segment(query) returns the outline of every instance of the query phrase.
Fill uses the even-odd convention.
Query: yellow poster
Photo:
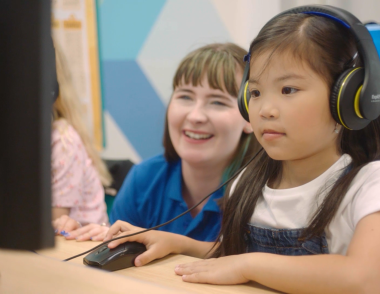
[[[52,7],[52,28],[54,41],[57,42],[65,55],[77,95],[84,108],[85,121],[94,138],[94,141],[99,150],[102,148],[103,137],[102,126],[102,107],[100,78],[98,44],[96,14],[96,6],[94,0],[54,0]]]

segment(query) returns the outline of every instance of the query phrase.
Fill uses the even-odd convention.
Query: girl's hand
[[[109,229],[110,228],[104,225],[94,224],[89,224],[83,227],[82,227],[70,232],[63,235],[67,240],[71,240],[76,239],[76,241],[85,241],[89,240],[96,241],[102,241],[105,237]]]
[[[59,235],[64,235],[69,232],[76,230],[76,229],[81,227],[81,224],[75,220],[71,218],[67,215],[63,215],[53,221],[52,224],[56,234]]]
[[[179,248],[177,248],[179,242],[178,241],[182,236],[175,234],[166,232],[158,231],[149,231],[144,233],[133,236],[120,239],[113,241],[108,244],[108,247],[112,249],[121,244],[127,242],[133,242],[133,241],[141,243],[146,246],[147,250],[135,259],[135,266],[141,266],[146,264],[156,259],[161,258],[171,253],[178,253]],[[127,235],[144,230],[143,228],[137,227],[130,224],[126,222],[121,221],[117,221],[112,225],[107,233],[105,239],[102,241],[107,241],[111,239],[116,235],[118,236]]]
[[[240,255],[235,255],[199,261],[187,264],[178,265],[175,269],[175,273],[182,276],[182,280],[186,282],[197,283],[220,284],[238,284],[245,283],[249,281],[244,275],[244,269],[247,260],[246,255],[242,254]]]

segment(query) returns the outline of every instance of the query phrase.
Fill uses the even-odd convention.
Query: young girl
[[[213,44],[202,47],[188,54],[179,66],[173,80],[173,94],[167,110],[164,138],[165,153],[151,158],[132,168],[122,186],[115,200],[110,218],[111,223],[120,220],[126,221],[136,226],[146,228],[155,226],[165,222],[184,212],[218,187],[222,181],[238,169],[259,147],[254,137],[249,123],[242,118],[238,109],[237,100],[238,86],[241,82],[244,65],[243,58],[246,53],[245,50],[231,43],[225,44]],[[184,235],[203,241],[215,241],[220,230],[221,214],[217,202],[223,195],[223,188],[189,214],[161,228],[161,230]],[[66,219],[64,231],[71,231],[64,236],[68,239],[87,240],[102,240],[108,228],[95,225],[91,225],[72,231],[78,227],[75,222]]]
[[[294,293],[380,293],[380,150],[380,122],[377,118],[362,130],[354,131],[346,129],[335,121],[330,112],[329,99],[332,86],[339,75],[347,69],[360,66],[355,40],[350,30],[335,21],[325,17],[300,13],[282,15],[267,24],[252,43],[250,49],[251,56],[249,82],[248,86],[251,96],[249,103],[249,117],[255,136],[264,149],[253,163],[248,166],[235,182],[225,205],[221,231],[218,243],[201,242],[173,234],[153,231],[111,242],[108,247],[113,248],[122,242],[137,241],[145,244],[148,250],[135,259],[136,267],[171,253],[180,253],[202,258],[212,256],[218,258],[176,266],[175,271],[186,282],[222,284],[237,284],[253,280],[280,291]],[[127,234],[140,230],[127,223],[118,222],[109,229],[105,242],[118,233]]]
[[[111,182],[111,177],[100,157],[90,137],[83,121],[81,104],[74,91],[70,75],[63,54],[56,43],[56,60],[57,76],[59,84],[59,95],[53,106],[52,145],[52,207],[53,225],[56,230],[60,229],[58,220],[63,216],[72,218],[76,223],[84,225],[90,223],[108,223],[108,217],[106,211],[106,206],[104,200],[104,190],[102,184],[107,187]]]

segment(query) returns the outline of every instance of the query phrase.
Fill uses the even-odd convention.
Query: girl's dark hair
[[[245,66],[243,59],[247,53],[244,49],[233,43],[214,43],[199,48],[191,52],[183,59],[178,67],[173,79],[173,90],[183,83],[188,84],[190,83],[195,86],[200,85],[203,78],[206,76],[209,84],[211,88],[228,92],[232,97],[237,97],[238,89],[236,82],[236,74],[239,69],[242,73]],[[227,168],[223,176],[224,179],[230,176],[258,150],[260,146],[253,134],[247,134],[243,132],[240,139],[238,148],[232,161]],[[173,145],[169,133],[168,128],[167,113],[166,115],[163,140],[164,152],[164,156],[168,162],[173,162],[180,159]]]
[[[250,46],[251,60],[264,53],[269,53],[267,64],[274,54],[288,53],[295,59],[307,64],[311,69],[324,79],[331,90],[335,79],[355,62],[357,67],[359,62],[351,60],[357,51],[354,37],[350,31],[335,21],[323,17],[304,14],[293,14],[278,17],[265,25]],[[223,216],[221,232],[218,239],[222,241],[212,254],[216,257],[244,253],[247,245],[244,240],[244,235],[255,208],[257,201],[262,195],[263,188],[267,182],[281,176],[282,167],[281,162],[270,158],[266,152],[262,152],[254,162],[243,173],[231,197],[225,197],[223,208]],[[324,230],[333,218],[352,181],[363,166],[372,161],[380,159],[380,122],[377,118],[365,128],[357,131],[353,131],[342,128],[337,140],[337,149],[341,154],[345,153],[351,155],[352,161],[347,171],[334,183],[303,233],[302,239],[306,239],[323,234]]]

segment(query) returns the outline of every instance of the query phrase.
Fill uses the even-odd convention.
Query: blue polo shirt
[[[125,180],[115,199],[110,217],[111,224],[118,220],[122,220],[143,228],[149,228],[164,223],[182,213],[188,209],[182,195],[182,184],[181,159],[173,163],[167,162],[163,155],[159,155],[145,161],[132,167]],[[189,212],[173,222],[158,229],[187,236],[197,240],[206,241],[215,241],[220,230],[221,218],[221,210],[215,201],[223,196],[223,189],[220,189],[211,196],[201,211],[193,218]]]

